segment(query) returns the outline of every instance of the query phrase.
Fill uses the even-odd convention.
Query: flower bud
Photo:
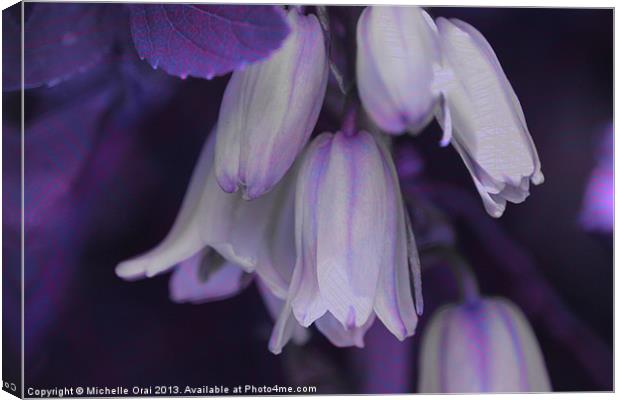
[[[439,48],[436,35],[436,28],[431,18],[420,7],[370,6],[365,9],[359,19],[357,27],[357,80],[360,97],[366,111],[380,128],[388,133],[399,134],[405,131],[416,133],[420,130],[432,119],[437,97],[433,89],[434,71],[439,63]]]
[[[452,77],[441,90],[445,98],[439,119],[446,131],[444,137],[452,137],[452,143],[465,163],[483,200],[485,208],[491,216],[498,217],[505,211],[506,202],[521,203],[529,194],[529,183],[541,184],[544,180],[537,152],[527,127],[521,106],[490,45],[476,29],[463,21],[438,18],[437,23],[444,65],[444,74]]]
[[[446,306],[435,314],[426,328],[422,339],[420,365],[419,393],[503,392],[544,392],[552,390],[542,355],[534,334],[525,317],[515,305],[504,299],[496,298],[486,298],[467,303]]]
[[[316,124],[327,88],[328,65],[323,33],[315,15],[304,16],[293,10],[287,15],[292,30],[282,47],[267,60],[253,64],[242,70],[234,72],[225,91],[220,111],[217,130],[215,166],[217,181],[225,192],[234,192],[241,188],[246,199],[253,199],[271,190],[278,181],[283,177],[307,142]]]

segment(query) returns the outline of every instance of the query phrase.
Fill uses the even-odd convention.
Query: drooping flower
[[[444,65],[443,75],[453,76],[451,80],[445,81],[442,90],[445,100],[439,119],[446,131],[444,137],[452,137],[452,143],[465,163],[483,200],[485,208],[491,216],[498,217],[502,215],[508,201],[520,204],[529,194],[529,183],[541,184],[544,180],[538,155],[527,126],[521,106],[495,54],[486,39],[472,26],[462,21],[439,18],[437,22]]]
[[[184,261],[195,264],[198,260],[188,261],[193,257],[205,257],[197,254],[206,248],[210,248],[231,263],[241,267],[247,272],[253,272],[258,264],[271,267],[273,254],[270,249],[279,247],[270,243],[272,237],[269,233],[279,222],[282,215],[281,209],[285,208],[287,201],[292,202],[293,190],[286,190],[291,183],[284,182],[268,195],[250,202],[242,199],[239,193],[228,194],[222,191],[215,178],[215,173],[212,167],[214,155],[214,136],[212,133],[205,143],[180,210],[171,230],[159,245],[143,254],[120,263],[115,270],[120,277],[127,279],[134,279],[153,276],[166,271]]]
[[[539,159],[519,102],[490,45],[478,31],[462,21],[439,18],[436,25],[423,10],[413,7],[368,7],[363,12],[357,25],[357,73],[359,94],[366,111],[377,125],[387,133],[396,134],[406,131],[414,133],[424,128],[435,114],[444,131],[442,146],[451,142],[464,161],[483,200],[485,208],[490,215],[498,217],[503,214],[507,202],[520,203],[528,196],[530,182],[540,185],[544,180]]]
[[[536,338],[524,315],[514,304],[502,298],[486,298],[464,303],[446,306],[434,315],[423,335],[420,362],[419,392],[424,393],[501,392],[543,392],[550,391],[551,387],[544,361]]]
[[[435,72],[440,62],[439,46],[433,21],[427,13],[418,7],[394,7],[372,6],[366,8],[360,16],[357,27],[357,80],[360,97],[365,108],[376,124],[387,133],[399,134],[407,130],[414,133],[424,128],[432,118],[437,99],[432,87]]]
[[[295,215],[295,234],[297,259],[289,290],[288,302],[297,320],[305,327],[323,316],[330,315],[342,326],[350,330],[367,329],[375,314],[400,341],[413,334],[417,323],[417,312],[422,312],[422,305],[419,266],[414,240],[407,221],[394,165],[387,149],[370,134],[364,131],[349,135],[341,132],[320,134],[310,145],[299,172],[296,192]],[[413,273],[416,305],[411,292],[410,273]]]
[[[289,24],[292,30],[281,49],[264,61],[253,64],[242,70],[234,72],[227,86],[220,110],[217,132],[215,169],[218,182],[225,192],[234,192],[241,188],[246,199],[253,199],[271,190],[278,181],[283,177],[307,142],[317,121],[327,87],[328,66],[323,34],[317,17],[300,15],[297,10],[291,10],[288,15]]]

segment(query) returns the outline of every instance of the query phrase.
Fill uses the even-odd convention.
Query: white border
[[[378,4],[440,6],[499,7],[549,7],[572,8],[615,8],[615,1],[595,0],[586,1],[546,0],[542,5],[540,0],[505,0],[500,3],[490,0],[457,0],[453,1],[427,0],[423,2],[396,0],[376,0],[371,2],[367,1],[343,0],[336,1],[322,0],[316,0],[305,4],[357,5]],[[594,399],[611,398],[614,393],[572,393],[554,393],[542,395],[505,394],[469,395],[458,395],[458,399],[476,399],[480,397],[487,398],[517,399],[542,396],[549,399],[564,399],[583,398]],[[22,274],[22,378],[24,365],[23,360],[23,352],[24,348],[23,337],[24,322],[23,317],[23,307],[24,303],[23,292],[24,273],[23,269],[24,255],[23,209],[24,203],[23,183],[24,161],[23,130],[22,133],[21,165],[22,177],[21,199],[22,203]],[[422,399],[451,399],[453,395],[413,395],[389,395],[390,399],[410,399],[414,397]],[[614,272],[614,345],[617,341],[619,336],[618,322],[615,313],[618,309],[618,299],[615,295],[615,289],[618,277]],[[302,399],[318,399],[327,397],[337,399],[346,399],[364,397],[364,395],[326,396],[304,395]],[[252,3],[272,3],[292,4],[281,1],[240,0],[227,0],[226,3]],[[615,269],[615,254],[620,245],[620,240],[614,234],[614,271]],[[0,4],[3,10],[16,2],[8,0],[0,0]],[[7,392],[1,391],[0,400],[15,398]],[[616,83],[614,79],[614,122],[618,105],[615,101]],[[222,3],[225,1],[190,1],[194,3]],[[614,48],[614,77],[616,76],[617,69],[616,54]],[[614,171],[618,170],[620,161],[614,156]],[[619,375],[618,369],[614,368],[614,382],[618,382]],[[619,176],[614,173],[614,187],[618,187]],[[248,399],[262,399],[266,396],[242,396]],[[614,29],[614,43],[618,43],[618,32]],[[614,139],[614,155],[616,155],[619,145]],[[186,3],[189,1],[175,0],[167,0],[171,3],[175,2]],[[2,145],[0,140],[0,167],[2,160],[1,152]],[[22,53],[22,85],[23,83],[23,51]],[[23,124],[23,93],[22,95],[22,128]],[[139,2],[151,2],[155,3],[159,1],[145,0]],[[1,69],[2,56],[0,53],[0,75]],[[620,202],[615,198],[615,207]],[[616,16],[614,11],[614,26],[615,28]],[[163,397],[143,399],[163,399]],[[0,331],[3,323],[0,318]],[[0,108],[0,119],[3,113]],[[0,306],[1,302],[1,287],[0,289]],[[0,231],[0,241],[3,236]],[[0,174],[0,185],[2,179]],[[22,379],[22,388],[24,383]]]

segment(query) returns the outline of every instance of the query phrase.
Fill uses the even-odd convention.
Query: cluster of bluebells
[[[508,202],[521,203],[529,194],[529,185],[543,183],[540,162],[518,100],[490,45],[476,29],[460,20],[434,19],[418,7],[366,7],[357,21],[355,71],[356,90],[346,94],[349,106],[339,131],[314,134],[334,66],[325,27],[317,16],[294,6],[284,11],[289,32],[279,48],[268,56],[233,72],[221,102],[218,122],[205,143],[175,223],[166,238],[152,250],[119,264],[116,271],[121,278],[133,280],[171,271],[170,296],[177,302],[205,302],[234,296],[254,280],[275,323],[268,348],[278,355],[289,341],[305,343],[312,325],[337,347],[363,346],[365,333],[373,323],[382,323],[399,341],[414,335],[423,309],[420,263],[408,212],[404,204],[392,155],[392,136],[419,133],[436,117],[444,132],[440,145],[452,145],[461,157],[490,216],[501,217]],[[542,357],[532,330],[518,308],[505,300],[480,297],[476,292],[436,313],[423,335],[420,390],[427,392],[500,391],[546,391],[551,389]]]

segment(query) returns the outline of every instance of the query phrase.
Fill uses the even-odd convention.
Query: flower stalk
[[[460,295],[464,303],[473,303],[480,298],[479,286],[475,275],[469,263],[453,248],[444,246],[434,246],[423,251],[423,255],[430,256],[436,259],[440,259],[448,265],[451,271],[458,288]],[[424,265],[433,265],[431,263]]]

